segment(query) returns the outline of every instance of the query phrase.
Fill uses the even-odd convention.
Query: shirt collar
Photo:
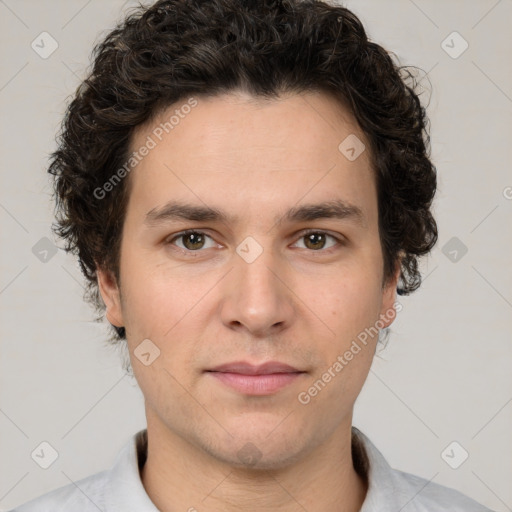
[[[145,429],[136,433],[119,454],[109,474],[105,492],[105,498],[106,512],[124,511],[151,512],[159,512],[147,494],[141,480],[140,472],[145,462],[147,454],[147,430]],[[386,503],[386,510],[392,510],[399,500],[395,493],[396,486],[393,481],[393,471],[383,456],[365,435],[357,427],[352,427],[352,456],[355,469],[368,484],[368,489],[366,497],[360,512],[370,512],[376,510],[385,510],[381,507]]]
[[[352,454],[356,471],[365,478],[368,484],[368,490],[360,512],[374,512],[376,509],[382,512],[402,510],[403,506],[403,494],[398,492],[400,486],[395,480],[395,472],[391,467],[382,454],[375,446],[368,437],[355,427],[352,427]]]
[[[135,434],[131,440],[125,446],[119,454],[110,473],[105,492],[105,506],[106,512],[115,512],[119,511],[128,512],[132,511],[143,512],[159,512],[155,505],[150,499],[142,483],[140,471],[145,462],[147,454],[147,430],[145,429]]]

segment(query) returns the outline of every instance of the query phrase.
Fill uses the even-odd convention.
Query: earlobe
[[[96,272],[99,290],[106,307],[106,316],[108,321],[113,325],[119,327],[125,326],[123,322],[119,288],[115,278],[110,271],[99,269]]]

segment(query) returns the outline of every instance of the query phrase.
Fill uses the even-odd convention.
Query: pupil
[[[309,242],[312,242],[312,245],[317,246],[319,242],[322,245],[324,235],[319,233],[313,233],[307,236]],[[318,238],[317,242],[314,241],[315,238]],[[313,248],[317,248],[319,247],[315,247]]]
[[[198,248],[198,244],[200,246],[202,242],[201,237],[202,239],[202,235],[197,233],[189,233],[185,238],[186,242],[185,244],[190,250],[190,248],[194,249]],[[188,240],[192,241],[190,242],[192,243],[188,243]]]

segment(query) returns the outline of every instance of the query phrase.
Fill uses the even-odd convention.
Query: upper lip
[[[276,361],[271,361],[258,365],[253,365],[247,362],[237,361],[238,362],[225,363],[207,371],[215,372],[232,373],[251,375],[262,375],[280,373],[301,373],[301,371],[289,365]]]

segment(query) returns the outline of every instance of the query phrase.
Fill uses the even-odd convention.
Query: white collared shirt
[[[133,436],[119,454],[112,468],[50,492],[15,509],[12,512],[159,512],[144,489],[140,476],[140,469],[145,462],[147,446],[147,430],[142,430]],[[356,471],[367,475],[369,485],[366,497],[360,512],[493,512],[457,491],[426,480],[417,476],[392,469],[383,456],[365,435],[356,428],[352,426],[352,452]]]

